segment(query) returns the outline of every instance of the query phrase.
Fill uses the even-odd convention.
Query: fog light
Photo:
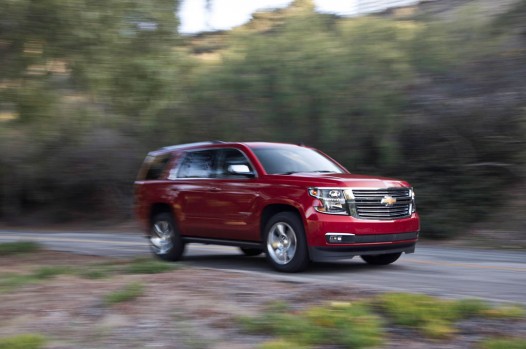
[[[326,236],[326,242],[332,244],[353,243],[355,238],[355,234],[343,233],[328,233],[324,236]]]
[[[329,237],[329,241],[330,243],[334,243],[341,242],[342,240],[342,236],[338,235],[332,235],[330,236]]]

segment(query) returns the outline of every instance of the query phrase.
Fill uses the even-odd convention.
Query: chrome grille
[[[407,217],[411,215],[412,196],[410,188],[388,188],[386,189],[353,189],[355,211],[357,217],[365,219],[395,219]],[[385,202],[390,200],[390,198],[396,199],[396,203],[391,205]]]

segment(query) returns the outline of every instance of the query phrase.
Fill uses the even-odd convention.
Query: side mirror
[[[253,177],[254,173],[250,170],[249,166],[241,164],[236,164],[232,165],[228,165],[228,173],[234,175],[241,175],[249,177]]]

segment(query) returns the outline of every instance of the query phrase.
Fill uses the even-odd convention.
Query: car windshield
[[[343,173],[344,171],[332,161],[316,151],[308,148],[300,147],[262,147],[260,148],[252,149],[268,174],[291,174],[301,172],[336,173]]]

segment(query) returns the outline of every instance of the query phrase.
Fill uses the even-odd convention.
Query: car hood
[[[309,173],[296,173],[289,175],[276,175],[282,180],[293,182],[297,182],[305,185],[322,187],[325,186],[345,187],[358,188],[381,188],[404,187],[410,187],[409,183],[401,180],[390,178],[346,173],[342,174],[330,173]]]

